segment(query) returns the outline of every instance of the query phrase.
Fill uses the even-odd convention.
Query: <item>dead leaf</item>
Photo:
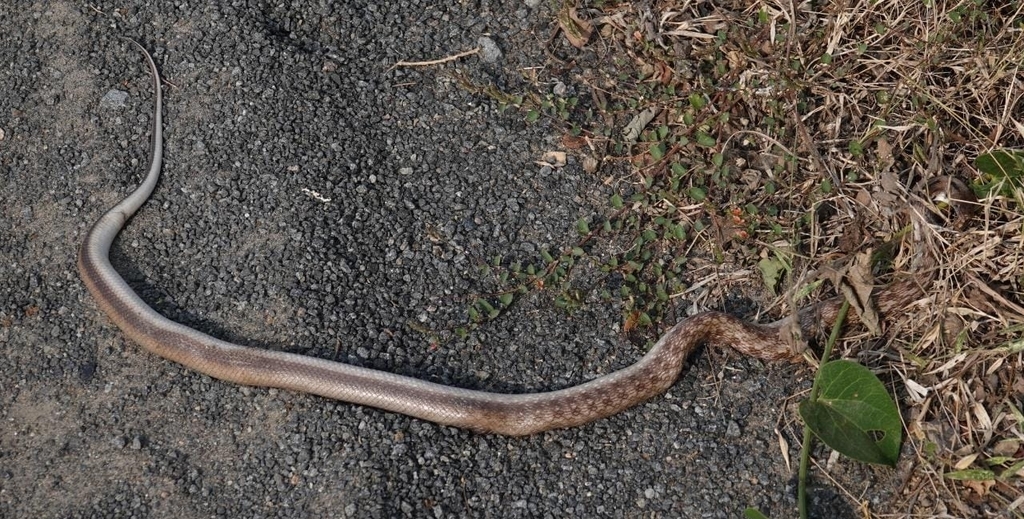
[[[787,441],[777,428],[774,431],[777,437],[781,454],[782,454],[784,461],[786,465],[787,471],[791,471],[791,466],[789,454],[789,445]]]
[[[864,324],[872,334],[879,335],[881,331],[879,316],[871,304],[870,296],[874,288],[874,280],[871,270],[871,251],[865,251],[857,254],[851,263],[840,268],[822,268],[819,272],[819,278],[829,279],[845,298]]]
[[[870,193],[866,189],[860,188],[857,192],[855,198],[857,202],[861,205],[865,207],[870,207],[872,202],[872,198]]]
[[[881,188],[872,193],[872,198],[874,199],[883,215],[888,215],[897,214],[905,208],[906,202],[899,199],[898,195],[902,188],[902,182],[898,175],[889,168],[880,172],[879,176],[879,180]]]
[[[562,146],[568,149],[579,149],[587,146],[587,139],[583,137],[575,136],[566,134],[561,137],[561,142]]]
[[[838,249],[844,253],[849,254],[860,249],[870,235],[868,231],[864,228],[865,224],[862,218],[858,215],[856,219],[845,226],[844,227],[838,242]]]
[[[627,124],[622,133],[626,142],[631,145],[636,142],[644,128],[653,120],[658,113],[658,109],[654,107],[649,107],[639,113]]]
[[[876,151],[878,162],[878,170],[889,172],[894,163],[894,159],[891,145],[890,145],[885,137],[881,137],[876,142]]]
[[[959,460],[953,465],[954,470],[961,471],[966,469],[972,465],[979,455],[978,453],[972,453],[968,455],[963,457]]]
[[[997,482],[993,479],[980,481],[963,481],[964,486],[968,487],[981,497],[986,496],[989,492],[989,491]]]
[[[1005,439],[997,442],[993,448],[993,454],[997,456],[1007,456],[1012,457],[1016,456],[1021,446],[1021,440],[1015,439]]]
[[[558,23],[570,44],[579,49],[584,47],[593,33],[593,27],[589,22],[580,18],[575,7],[566,6],[558,13]]]
[[[851,288],[855,299],[850,301],[851,305],[855,307],[863,323],[873,335],[881,335],[881,329],[879,316],[871,303],[871,295],[874,289],[874,278],[872,272],[872,253],[864,250],[856,255],[845,277],[847,282],[843,284]],[[843,290],[844,295],[850,300],[850,294]]]
[[[600,164],[599,160],[589,155],[582,158],[582,166],[585,172],[591,174],[596,172]]]
[[[746,68],[746,60],[745,56],[737,51],[734,50],[727,52],[726,57],[729,63],[732,70],[741,70]]]
[[[660,60],[655,63],[655,77],[660,84],[667,85],[671,83],[674,73],[673,69],[665,62]]]
[[[628,332],[634,329],[638,324],[640,320],[640,314],[634,311],[629,313],[626,317],[622,327],[624,332]]]

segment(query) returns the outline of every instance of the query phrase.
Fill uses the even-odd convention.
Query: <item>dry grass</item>
[[[951,174],[971,186],[981,196],[975,214],[958,225],[931,225],[918,230],[940,265],[926,296],[888,326],[885,340],[851,336],[843,354],[856,356],[893,383],[906,423],[914,467],[898,499],[871,513],[899,516],[1024,516],[1024,265],[1024,194],[1019,179],[994,188],[973,163],[979,155],[1001,148],[1024,149],[1024,3],[938,0],[849,1],[812,4],[764,0],[673,0],[644,3],[577,5],[570,23],[589,24],[594,33],[580,52],[568,45],[586,36],[586,27],[551,47],[553,59],[583,71],[577,78],[593,90],[590,117],[569,118],[587,145],[581,152],[606,164],[597,173],[626,191],[627,209],[618,228],[638,234],[654,228],[658,237],[639,244],[666,258],[689,254],[690,290],[678,286],[663,260],[656,269],[637,259],[631,271],[612,264],[644,287],[665,286],[692,299],[719,298],[737,286],[728,273],[758,265],[770,289],[792,287],[805,273],[893,238],[907,224],[906,209],[928,179]],[[634,145],[618,132],[640,111],[651,106],[658,112]],[[664,307],[643,302],[642,291],[633,290],[626,328]],[[905,251],[893,259],[894,271],[913,270],[912,254]],[[680,243],[667,238],[675,223],[687,237]],[[626,176],[612,174],[615,164],[628,166]]]

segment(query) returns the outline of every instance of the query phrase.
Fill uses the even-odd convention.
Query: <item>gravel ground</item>
[[[610,192],[573,161],[558,170],[536,164],[545,151],[558,149],[558,134],[459,86],[451,71],[507,89],[522,88],[529,67],[543,67],[553,17],[546,2],[457,2],[444,7],[420,2],[338,2],[342,7],[223,1],[224,7],[178,0],[125,8],[124,2],[40,2],[0,6],[0,201],[0,347],[5,353],[0,372],[0,517],[736,517],[750,504],[778,517],[795,516],[795,476],[779,448],[782,437],[794,462],[799,441],[789,397],[808,386],[806,369],[766,365],[713,351],[702,352],[669,394],[592,425],[519,439],[481,435],[308,395],[235,386],[196,374],[139,350],[99,311],[76,276],[74,253],[89,224],[138,183],[147,163],[151,94],[143,59],[121,36],[133,37],[152,50],[166,80],[166,155],[162,183],[115,245],[111,260],[147,302],[170,318],[229,341],[329,358],[463,387],[516,393],[564,387],[630,364],[644,353],[644,340],[630,341],[618,329],[620,308],[597,301],[570,315],[553,307],[550,294],[536,293],[464,338],[435,342],[420,330],[464,325],[468,298],[483,289],[478,264],[498,255],[527,258],[574,243],[576,219],[601,214]],[[839,466],[857,499],[882,499],[897,484],[869,468]],[[813,498],[822,517],[855,516],[841,493],[822,476]],[[397,61],[445,57],[477,46],[487,51],[445,66],[388,70]],[[582,89],[570,71],[561,78],[570,89]]]

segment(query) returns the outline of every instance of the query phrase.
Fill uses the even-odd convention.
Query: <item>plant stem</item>
[[[803,430],[803,438],[798,476],[798,493],[797,498],[800,519],[808,519],[807,498],[806,494],[808,466],[810,457],[812,433],[809,427],[805,424]],[[821,367],[828,362],[834,346],[838,339],[842,327],[847,315],[850,305],[848,301],[844,301],[838,313],[828,340],[825,345],[822,355],[819,370],[814,379],[808,400],[816,401],[818,397]]]

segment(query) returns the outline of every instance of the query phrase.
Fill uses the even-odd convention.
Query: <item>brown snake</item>
[[[78,254],[78,268],[83,282],[99,306],[125,334],[150,352],[212,377],[249,386],[282,388],[397,412],[441,424],[507,435],[527,435],[550,429],[572,427],[615,414],[663,392],[675,382],[687,358],[702,344],[726,345],[748,355],[767,360],[794,360],[800,357],[783,337],[797,324],[806,338],[834,321],[842,299],[836,298],[801,309],[797,314],[769,324],[752,324],[722,313],[708,311],[686,319],[668,330],[644,357],[627,367],[570,388],[534,394],[500,394],[457,388],[332,361],[288,353],[251,348],[228,343],[163,317],[141,299],[111,265],[108,255],[111,244],[127,221],[149,197],[158,180],[162,162],[162,101],[160,79],[154,60],[142,46],[133,41],[146,56],[153,79],[155,98],[150,170],[141,185],[102,216],[88,232]],[[920,283],[910,280],[891,284],[875,293],[877,307],[883,315],[902,308],[922,294]]]

